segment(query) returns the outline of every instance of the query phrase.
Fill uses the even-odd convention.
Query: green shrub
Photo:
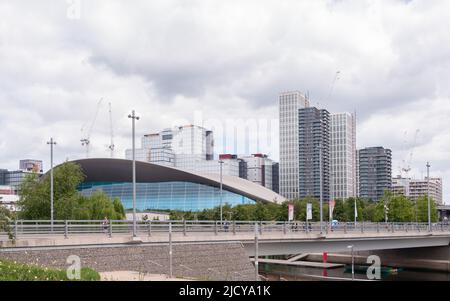
[[[41,267],[40,266],[24,264],[5,260],[0,260],[0,281],[70,281],[68,278],[65,270],[60,270]],[[81,268],[81,281],[99,281],[100,277],[99,273],[92,269],[88,268]]]

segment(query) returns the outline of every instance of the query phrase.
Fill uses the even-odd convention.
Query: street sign
[[[289,221],[293,221],[294,219],[294,204],[293,206],[292,204],[288,206],[288,219]]]
[[[312,205],[313,204],[309,203],[307,205],[307,220],[312,220],[313,216],[312,215]]]

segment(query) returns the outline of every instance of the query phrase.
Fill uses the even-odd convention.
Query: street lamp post
[[[333,229],[333,213],[332,202],[330,201],[328,201],[329,209],[329,226],[328,226],[330,230]]]
[[[428,229],[430,233],[432,229],[431,220],[431,210],[430,193],[430,184],[429,186],[430,180],[430,173],[429,175],[431,165],[430,164],[428,161],[426,166],[427,168],[427,191],[428,209]]]
[[[135,121],[140,119],[141,118],[135,115],[135,111],[133,110],[131,115],[128,116],[128,118],[132,119],[132,156],[133,164],[132,162],[133,184],[133,237],[137,237],[136,220],[136,168],[135,147]]]
[[[46,143],[50,146],[50,159],[51,163],[50,178],[50,212],[51,226],[51,230],[53,233],[54,217],[54,184],[53,165],[53,148],[56,143],[53,139],[54,138],[50,138],[50,141]]]
[[[258,228],[258,224],[259,223],[255,222],[255,277],[256,281],[258,281],[260,280],[259,275],[259,239],[258,232],[259,232]]]
[[[417,198],[415,201],[415,221],[417,225],[418,223],[418,211]]]
[[[223,224],[223,202],[222,204],[223,198],[223,165],[224,161],[220,160],[219,159],[220,169],[220,222],[222,226]]]
[[[347,248],[351,249],[352,266],[352,281],[354,281],[355,277],[355,269],[354,252],[354,246],[352,245],[348,246]]]
[[[323,184],[322,165],[322,146],[320,143],[318,147],[319,149],[319,164],[320,182],[320,233],[323,234]]]
[[[385,199],[384,203],[383,208],[384,206],[385,221],[386,225],[388,221],[388,216],[389,208],[388,204]]]

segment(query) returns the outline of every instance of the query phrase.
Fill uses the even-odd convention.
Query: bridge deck
[[[427,232],[410,232],[379,233],[375,232],[361,233],[330,233],[324,235],[300,232],[290,232],[285,234],[278,232],[268,232],[258,235],[260,244],[315,244],[339,244],[345,247],[350,244],[356,245],[369,241],[373,243],[403,240],[416,241],[441,238],[450,239],[450,231],[435,232],[431,233]],[[0,236],[0,247],[5,248],[59,246],[72,246],[114,244],[124,244],[137,243],[132,238],[130,234],[116,234],[111,237],[106,234],[97,234],[81,234],[71,235],[66,238],[62,235],[58,234],[36,235],[23,235],[14,241],[9,240],[6,236]],[[185,235],[182,233],[172,233],[172,242],[181,244],[186,243],[206,243],[239,242],[248,245],[253,245],[255,240],[255,233],[221,233],[217,234],[206,232],[190,232]],[[138,243],[151,244],[166,244],[170,241],[168,233],[157,232],[152,234],[151,236],[141,233]],[[302,252],[286,253],[289,254],[297,254]]]
[[[292,262],[292,261],[285,260],[263,259],[258,259],[259,264],[260,263],[266,263],[282,265],[305,267],[317,268],[332,269],[337,268],[345,266],[344,264],[328,263],[317,262],[297,261]],[[254,262],[254,258],[252,258],[251,261]]]

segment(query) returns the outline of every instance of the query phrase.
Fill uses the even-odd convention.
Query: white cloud
[[[394,170],[408,154],[416,129],[421,129],[413,157],[414,171],[419,177],[425,161],[431,161],[435,172],[445,177],[445,198],[450,198],[450,165],[448,161],[450,94],[448,79],[450,75],[450,33],[446,27],[450,5],[448,1],[353,0],[339,1],[274,1],[151,1],[138,0],[131,2],[108,0],[81,1],[81,20],[69,19],[67,1],[19,1],[0,3],[0,124],[3,133],[0,142],[0,162],[2,167],[16,168],[19,159],[26,157],[48,158],[46,141],[52,135],[58,140],[58,161],[85,155],[80,143],[82,125],[92,119],[98,99],[104,97],[105,101],[92,136],[92,155],[108,156],[109,124],[106,101],[112,102],[118,156],[129,146],[130,121],[126,117],[133,107],[143,117],[138,126],[138,135],[169,126],[176,120],[194,118],[194,111],[201,111],[205,117],[219,120],[255,118],[270,120],[277,117],[277,95],[280,91],[297,89],[310,92],[314,103],[334,111],[357,111],[359,118],[359,146],[381,145],[392,148],[394,153]],[[262,149],[277,158],[278,144],[275,138],[273,143]],[[336,70],[342,71],[329,100],[329,94]]]

